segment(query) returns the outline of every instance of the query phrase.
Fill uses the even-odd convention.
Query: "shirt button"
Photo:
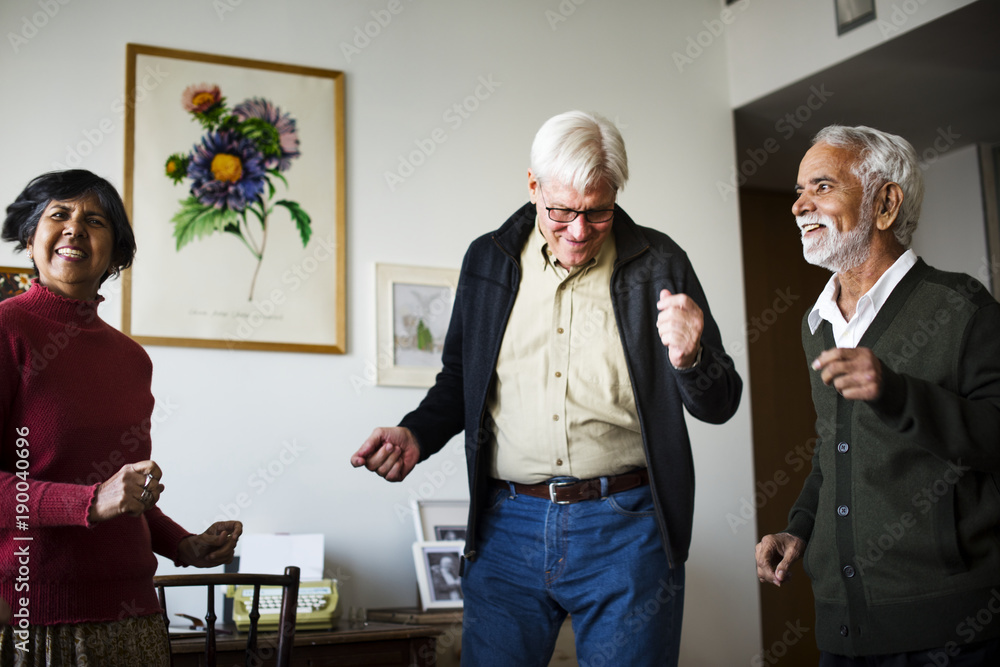
[[[559,415],[553,415],[552,419],[554,420],[552,421],[558,421],[559,419]]]
[[[556,464],[558,466],[562,466],[563,464],[563,460],[561,459],[557,459]]]
[[[849,445],[845,442],[841,442],[838,446],[838,451],[841,453],[846,453],[849,449]]]
[[[845,576],[849,578],[853,578],[856,572],[854,568],[850,565],[845,565],[842,570]]]
[[[847,516],[849,513],[849,509],[846,505],[842,505],[837,508],[837,510],[838,514],[842,517]]]
[[[849,635],[849,630],[847,626],[843,624],[840,628],[840,632],[841,636],[846,637]]]
[[[555,373],[555,377],[559,378],[560,377],[562,376],[561,372],[557,371]]]
[[[557,332],[558,334],[562,334],[564,331],[564,329],[560,327],[561,328],[557,328]]]

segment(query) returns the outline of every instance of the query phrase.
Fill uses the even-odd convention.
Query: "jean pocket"
[[[487,501],[484,507],[484,512],[495,512],[501,507],[510,494],[509,489],[498,486],[491,487],[487,496]]]
[[[638,488],[617,493],[609,497],[607,501],[609,507],[615,512],[624,516],[637,517],[646,517],[655,515],[655,509],[650,486],[646,485]]]

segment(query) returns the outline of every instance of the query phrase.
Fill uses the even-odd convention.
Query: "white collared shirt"
[[[831,277],[809,314],[808,321],[811,332],[815,333],[823,320],[829,321],[832,325],[836,347],[855,348],[858,343],[894,289],[917,261],[917,256],[911,248],[900,256],[894,263],[858,301],[854,315],[849,322],[843,316],[837,304],[840,286],[836,273]]]

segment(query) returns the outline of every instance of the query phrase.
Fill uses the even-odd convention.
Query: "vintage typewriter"
[[[332,628],[340,614],[338,604],[338,583],[336,579],[324,579],[316,581],[302,581],[299,588],[296,621],[296,630],[327,630]],[[260,586],[260,592],[258,629],[264,631],[272,631],[278,628],[282,591],[281,587]],[[233,598],[233,620],[238,631],[244,632],[248,630],[250,623],[249,615],[253,602],[254,586],[227,586],[226,596]]]

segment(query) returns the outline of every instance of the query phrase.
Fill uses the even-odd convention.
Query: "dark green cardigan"
[[[982,284],[967,275],[941,272],[918,260],[884,304],[857,347],[869,347],[882,362],[884,388],[881,397],[873,402],[848,401],[823,383],[818,372],[810,370],[818,438],[811,474],[789,516],[788,532],[809,542],[803,563],[812,580],[816,604],[816,637],[820,650],[847,656],[883,654],[962,645],[1000,637],[1000,307]],[[805,317],[801,334],[808,364],[834,344],[831,325],[824,321],[813,335]]]

